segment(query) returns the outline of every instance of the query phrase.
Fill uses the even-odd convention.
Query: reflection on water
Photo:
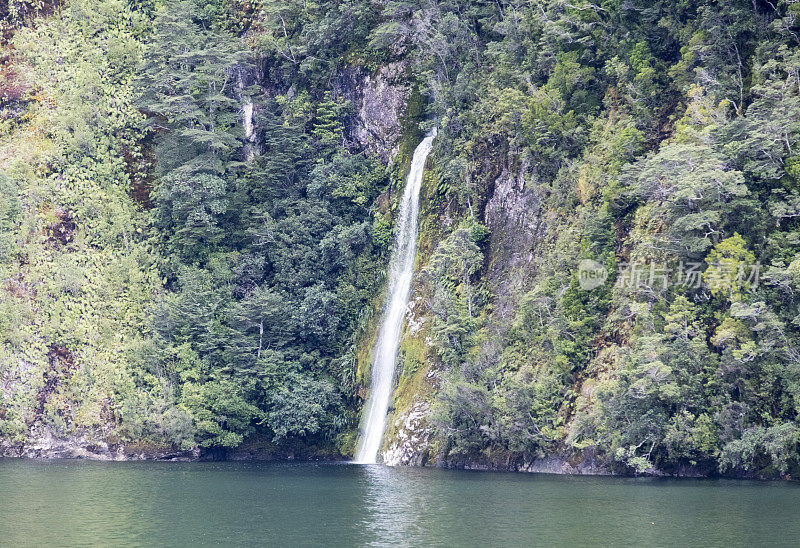
[[[600,544],[629,545],[715,545],[719,546],[794,545],[800,531],[800,523],[794,516],[800,502],[800,485],[787,483],[734,481],[641,479],[600,477],[580,477],[472,472],[367,465],[360,468],[365,483],[363,525],[366,543],[375,546],[419,545],[432,546],[485,546],[554,545],[593,546]]]
[[[53,545],[210,545],[441,546],[598,545],[711,545],[718,546],[791,545],[800,535],[800,521],[795,517],[800,504],[800,486],[788,483],[571,477],[471,472],[345,464],[193,463],[108,463],[69,461],[47,462],[0,460],[0,546]]]
[[[368,533],[367,537],[372,545],[401,545],[410,539],[418,538],[425,533],[421,529],[426,522],[425,515],[435,511],[431,497],[432,492],[416,481],[408,481],[407,475],[401,472],[409,470],[392,468],[381,465],[365,465],[360,468],[366,479],[367,487],[364,503],[364,528]]]

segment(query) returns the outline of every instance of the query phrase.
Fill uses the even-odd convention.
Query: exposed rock
[[[383,463],[391,466],[404,465],[413,465],[418,466],[424,464],[423,460],[430,442],[432,431],[427,421],[427,417],[430,407],[428,403],[423,401],[417,401],[411,409],[402,415],[396,422],[397,434],[383,454]]]
[[[369,74],[365,68],[349,66],[340,72],[333,86],[337,95],[351,102],[355,114],[346,121],[345,132],[348,139],[366,152],[376,154],[388,162],[398,153],[402,131],[402,119],[406,114],[411,88],[407,80],[407,62],[396,62],[380,67],[376,72]]]
[[[527,287],[535,272],[535,249],[544,232],[544,226],[541,220],[541,203],[536,189],[526,186],[525,174],[530,170],[524,160],[521,165],[514,168],[507,164],[495,178],[492,192],[484,207],[484,221],[490,231],[490,240],[487,249],[487,278],[492,288],[495,318],[510,318],[518,303],[518,296],[526,291]],[[388,464],[420,464],[426,458],[432,435],[426,417],[430,407],[430,402],[416,400],[410,410],[398,410],[400,417],[396,433],[389,441],[389,447],[384,455],[384,462]],[[409,306],[407,336],[419,334],[427,319],[423,312],[422,297],[416,294]],[[534,468],[545,467],[555,470],[556,465],[554,460],[547,462],[537,462],[526,465]],[[487,345],[485,350],[490,353],[499,353],[499,349]],[[584,473],[566,471],[569,464],[565,461],[560,473]],[[436,376],[435,367],[430,367],[428,375]],[[431,378],[431,385],[438,385],[438,379]],[[468,467],[479,467],[484,465],[473,464]],[[431,345],[430,338],[426,338],[426,344]],[[503,329],[502,325],[496,325],[495,329]],[[439,219],[446,225],[446,219]]]
[[[413,336],[420,332],[426,322],[427,317],[415,314],[415,309],[422,309],[421,299],[418,297],[409,301],[408,308],[406,315],[406,320],[408,324],[408,334]]]
[[[548,456],[516,468],[516,471],[524,472],[557,474],[580,475],[613,475],[613,472],[593,459],[586,459],[573,462],[558,456]]]
[[[523,160],[522,164],[518,170],[513,170],[506,166],[495,180],[491,197],[487,201],[484,212],[484,222],[490,231],[489,242],[487,249],[487,278],[493,289],[495,317],[508,318],[518,302],[517,296],[524,292],[526,286],[535,275],[536,245],[544,230],[539,197],[535,189],[526,187],[525,175],[528,171],[527,161]]]
[[[111,444],[98,437],[85,432],[75,434],[65,438],[53,435],[50,429],[44,426],[39,426],[31,429],[27,443],[17,445],[5,440],[0,441],[0,457],[50,459],[82,459],[112,461],[141,460],[161,460],[182,461],[199,460],[201,451],[197,448],[186,451],[178,451],[167,448],[145,448],[140,446],[117,444]]]
[[[507,471],[567,475],[615,475],[614,471],[604,462],[596,458],[595,452],[589,451],[580,455],[568,457],[557,455],[551,455],[528,462],[509,461],[505,462],[496,460],[485,461],[481,460],[469,461],[441,461],[436,464],[446,468],[492,471]]]

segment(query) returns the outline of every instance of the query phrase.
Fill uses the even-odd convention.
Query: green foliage
[[[389,182],[386,168],[379,160],[346,147],[344,126],[350,106],[310,78],[308,88],[265,97],[263,87],[250,86],[257,74],[251,44],[238,33],[254,24],[255,17],[293,13],[304,34],[290,38],[280,53],[297,52],[297,41],[309,41],[304,67],[284,65],[286,77],[303,81],[323,59],[333,60],[352,52],[335,48],[327,33],[337,30],[367,33],[370,21],[351,19],[351,13],[370,16],[372,7],[353,4],[354,12],[327,4],[277,7],[277,3],[260,3],[257,16],[235,2],[136,2],[72,0],[58,16],[17,33],[17,49],[29,64],[37,91],[7,128],[24,127],[25,131],[1,136],[3,176],[0,180],[0,376],[20,389],[0,405],[2,437],[24,442],[29,424],[47,424],[57,436],[78,433],[158,446],[234,448],[255,431],[268,432],[279,444],[329,439],[354,426],[352,373],[344,358],[356,343],[353,335],[379,289],[388,245],[373,236],[374,204]],[[256,113],[251,134],[243,132],[242,109],[248,101]],[[144,194],[144,212],[129,194],[132,180]]]
[[[170,291],[152,309],[159,353],[155,369],[166,370],[169,357],[188,347],[196,358],[175,391],[196,422],[198,441],[205,447],[234,447],[257,429],[269,432],[276,443],[298,438],[310,441],[331,438],[352,425],[353,416],[344,413],[344,401],[353,396],[343,391],[342,381],[353,377],[343,359],[353,343],[351,338],[380,284],[381,251],[373,229],[373,205],[388,183],[386,168],[375,158],[345,150],[343,120],[349,107],[327,91],[314,90],[262,100],[241,84],[253,71],[244,41],[224,29],[207,30],[189,2],[179,2],[157,13],[151,45],[146,54],[140,84],[140,103],[147,109],[157,145],[159,181],[154,196],[153,225],[166,258],[164,269]],[[241,102],[252,100],[261,115],[254,127],[256,146],[246,143],[241,128]],[[266,16],[303,17],[290,4],[276,11],[268,4]],[[288,40],[272,44],[288,56],[299,52]],[[223,388],[236,385],[238,391],[223,399]]]
[[[348,216],[354,213],[363,213],[363,209],[368,207],[375,201],[380,191],[387,185],[387,176],[386,169],[377,158],[367,156],[362,153],[353,155],[336,154],[329,162],[319,161],[310,174],[311,180],[308,186],[308,191],[316,195],[330,199],[337,205],[341,215]],[[316,135],[319,129],[316,124],[312,132]],[[319,142],[323,142],[323,138],[317,137]]]
[[[386,216],[380,215],[376,215],[372,227],[372,232],[373,244],[379,249],[386,251],[388,251],[392,242],[392,228],[390,220]]]
[[[272,397],[271,406],[267,419],[275,436],[275,442],[290,436],[300,436],[313,435],[323,430],[332,434],[337,432],[340,426],[334,418],[341,413],[341,403],[334,387],[327,381],[317,381],[297,372],[287,376],[282,385]]]
[[[383,284],[392,238],[391,180],[400,180],[419,132],[435,124],[439,129],[431,172],[426,174],[414,326],[398,406],[428,397],[443,458],[521,462],[549,454],[587,451],[622,471],[644,473],[695,468],[703,472],[785,474],[798,470],[797,417],[800,406],[800,150],[800,95],[797,5],[790,2],[605,2],[429,2],[174,0],[165,1],[69,0],[57,14],[18,29],[13,39],[18,90],[0,105],[0,379],[14,393],[0,401],[0,437],[22,444],[34,424],[62,436],[75,434],[173,447],[234,448],[254,433],[279,445],[352,440],[360,402],[354,360]],[[351,84],[396,60],[396,83],[411,88],[398,165],[387,167],[352,140],[362,127],[353,104],[376,89]],[[675,269],[695,263],[705,286],[631,284],[615,271],[626,263]],[[574,272],[581,259],[596,260],[610,272],[606,282],[591,291],[581,287]],[[738,269],[761,261],[761,273]]]
[[[592,451],[622,470],[637,473],[693,467],[703,471],[787,473],[798,465],[795,442],[798,308],[794,296],[798,253],[797,138],[797,24],[790,4],[776,4],[768,9],[737,1],[723,6],[663,1],[637,6],[635,18],[622,5],[551,2],[513,8],[476,1],[463,11],[440,3],[434,10],[398,2],[384,12],[389,19],[372,36],[384,48],[393,40],[409,44],[415,69],[436,93],[430,109],[440,117],[436,156],[438,192],[432,212],[445,226],[484,211],[493,235],[483,250],[488,258],[469,278],[490,295],[484,319],[467,327],[454,305],[457,283],[431,283],[448,230],[433,255],[422,260],[437,364],[448,370],[436,403],[435,421],[446,459],[521,462],[554,450]],[[634,284],[614,271],[626,263],[669,270],[671,284]],[[579,287],[573,271],[581,259],[596,259],[610,272],[605,284],[588,291]],[[677,283],[677,271],[694,265],[701,287]],[[426,22],[416,28],[403,23],[416,17]],[[413,45],[422,43],[433,55],[421,55]],[[532,207],[533,227],[522,222]],[[446,325],[451,337],[433,336]]]
[[[749,428],[743,433],[741,438],[734,440],[725,445],[720,456],[720,467],[722,472],[731,469],[741,469],[748,471],[758,466],[760,461],[766,460],[779,474],[784,474],[788,471],[790,464],[795,458],[798,442],[798,434],[797,427],[792,423],[785,423],[768,428],[760,427]]]
[[[246,401],[238,384],[225,380],[223,381],[209,381],[202,384],[186,383],[183,388],[182,405],[193,415],[197,431],[197,440],[202,447],[235,447],[240,444],[246,436],[254,431],[253,422],[260,417],[259,409]]]
[[[0,264],[6,263],[10,261],[14,243],[13,238],[16,221],[21,212],[21,205],[19,200],[17,187],[13,180],[4,173],[0,171]]]
[[[246,70],[250,56],[244,44],[232,34],[221,31],[207,31],[193,19],[195,12],[194,5],[187,0],[170,2],[159,9],[153,24],[153,36],[144,56],[139,84],[142,91],[139,104],[156,118],[151,118],[151,127],[168,130],[160,142],[159,167],[166,173],[176,170],[187,174],[206,173],[222,174],[226,172],[225,162],[233,157],[243,135],[238,112],[240,103],[233,95],[233,89],[236,85],[236,70]]]
[[[657,203],[661,206],[654,211],[667,228],[669,236],[667,244],[673,246],[675,251],[689,257],[699,257],[724,234],[724,224],[734,210],[735,200],[748,194],[743,175],[736,171],[725,170],[722,156],[715,155],[709,147],[689,145],[667,145],[656,154],[646,158],[623,171],[622,178],[639,198]]]
[[[430,286],[430,290],[433,296],[431,307],[435,320],[433,331],[436,338],[436,348],[444,363],[451,367],[458,366],[465,357],[470,339],[477,327],[476,319],[480,308],[484,303],[480,288],[472,281],[472,277],[481,265],[483,256],[473,238],[469,228],[463,227],[457,229],[437,246],[422,274]]]
[[[26,99],[24,108],[0,136],[2,169],[11,177],[0,182],[0,240],[4,255],[0,263],[0,374],[14,392],[0,402],[0,428],[12,443],[24,443],[33,426],[50,430],[54,436],[84,435],[90,438],[131,439],[121,420],[130,420],[130,435],[168,444],[164,437],[180,438],[181,426],[164,426],[170,404],[155,385],[145,388],[135,386],[131,351],[147,337],[146,312],[159,279],[147,237],[147,220],[128,195],[130,182],[127,161],[140,157],[141,115],[134,103],[133,79],[148,21],[123,1],[89,2],[75,0],[59,10],[58,16],[37,22],[36,28],[21,28],[14,37],[16,49],[25,61],[31,85],[40,91]]]
[[[608,436],[612,448],[616,448],[616,457],[634,468],[645,463],[650,468],[659,456],[658,451],[667,450],[666,459],[684,458],[696,464],[713,457],[717,439],[716,425],[703,414],[714,408],[715,399],[721,396],[716,379],[717,357],[707,346],[697,307],[684,297],[678,297],[664,316],[664,324],[659,333],[642,337],[638,340],[628,363],[620,373],[619,379],[602,392],[604,423],[599,430]]]
[[[318,149],[323,156],[331,154],[336,148],[342,144],[343,132],[343,128],[340,119],[341,106],[333,101],[329,92],[326,92],[323,100],[317,106],[316,112],[313,123],[311,134]]]
[[[732,299],[738,298],[742,290],[750,289],[753,284],[753,271],[756,267],[755,255],[746,248],[745,240],[737,233],[732,236],[721,241],[708,253],[705,259],[708,266],[704,273],[704,278],[712,294],[716,295],[721,293],[730,295]]]
[[[224,235],[219,221],[220,217],[227,211],[228,205],[225,180],[209,173],[184,173],[175,171],[162,178],[161,184],[154,195],[159,206],[157,211],[159,215],[158,224],[164,229],[175,227],[174,237],[170,239],[170,246],[177,255],[187,258],[200,257],[214,248]]]

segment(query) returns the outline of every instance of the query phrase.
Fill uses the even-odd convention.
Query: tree
[[[798,153],[797,144],[800,134],[800,59],[797,52],[791,51],[785,46],[771,43],[763,46],[766,61],[756,68],[754,76],[756,83],[750,91],[753,97],[744,114],[718,129],[725,153],[731,157],[737,166],[749,179],[761,185],[774,183],[785,176],[789,168],[785,160]]]
[[[182,405],[193,415],[199,445],[203,447],[218,447],[227,448],[239,446],[245,437],[254,431],[256,422],[262,415],[258,408],[248,403],[240,388],[236,383],[226,380],[211,380],[202,384],[188,383],[183,387]]]
[[[666,228],[662,241],[667,248],[689,258],[699,258],[724,235],[729,213],[733,211],[737,200],[747,196],[749,192],[741,172],[727,169],[722,158],[707,146],[686,144],[670,144],[665,146],[656,154],[652,154],[624,169],[620,177],[624,184],[628,185],[636,197],[653,202],[658,206],[654,211],[654,215],[660,218]]]
[[[757,280],[753,280],[758,268],[754,254],[747,249],[745,241],[737,232],[734,235],[721,241],[714,246],[705,259],[708,266],[702,277],[714,295],[720,294],[727,295],[733,300],[738,300],[742,292],[756,285]]]
[[[767,462],[780,474],[785,474],[791,465],[797,462],[796,456],[798,447],[798,429],[794,423],[789,422],[767,428],[761,427],[752,427],[747,429],[740,438],[727,443],[721,452],[719,468],[721,472],[733,470],[749,471],[757,467],[763,468]]]
[[[228,334],[225,338],[226,354],[226,362],[231,363],[236,375],[247,377],[260,374],[258,362],[267,351],[278,350],[288,343],[293,327],[287,320],[289,313],[282,297],[266,285],[260,285],[251,290],[246,297],[233,303],[227,317]]]
[[[343,135],[343,127],[340,120],[342,107],[334,101],[330,93],[326,92],[323,100],[318,104],[311,134],[318,150],[323,156],[329,156],[342,143]]]
[[[341,412],[341,401],[331,383],[324,380],[320,381],[311,379],[308,375],[292,369],[271,396],[267,421],[274,434],[274,440],[279,441],[290,436],[308,436],[317,434],[323,430],[330,434],[335,434],[339,429],[342,422],[335,419]]]
[[[662,331],[638,337],[629,360],[616,381],[601,391],[603,416],[600,428],[616,458],[641,472],[649,470],[661,460],[663,465],[674,466],[687,460],[694,464],[712,459],[718,447],[717,436],[707,413],[713,411],[717,360],[706,344],[705,331],[699,317],[699,309],[683,296],[676,298],[665,315]]]
[[[195,21],[195,5],[187,0],[174,0],[160,9],[154,22],[154,35],[150,46],[144,55],[142,75],[139,83],[141,92],[139,101],[143,109],[150,114],[150,125],[160,136],[159,165],[163,174],[176,170],[185,174],[208,173],[222,176],[232,167],[229,163],[239,151],[244,135],[240,124],[239,103],[234,93],[236,71],[246,69],[250,56],[244,44],[234,36],[223,31],[203,30]]]
[[[176,170],[165,176],[155,193],[157,218],[157,224],[162,230],[169,247],[184,260],[204,259],[222,239],[223,233],[220,223],[223,215],[227,212],[229,203],[226,181],[220,177],[209,173],[188,173]]]
[[[440,355],[447,365],[454,366],[462,360],[467,349],[467,337],[475,330],[476,292],[471,277],[481,265],[483,257],[468,228],[460,227],[438,245],[422,273],[431,289],[432,299],[429,305],[436,318],[435,330]]]

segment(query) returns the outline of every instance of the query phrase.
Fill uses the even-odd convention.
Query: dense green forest
[[[352,455],[369,374],[369,354],[379,319],[397,204],[412,150],[429,126],[439,130],[423,189],[417,274],[401,354],[388,446],[411,409],[424,409],[417,462],[516,466],[554,455],[574,463],[590,460],[622,473],[800,474],[800,226],[800,4],[793,0],[608,0],[594,3],[583,0],[338,0],[22,0],[0,6],[0,439],[7,454],[44,436],[142,448],[195,449],[217,457],[251,446],[275,455]],[[352,101],[393,66],[394,82],[377,88],[377,105],[392,103],[380,94],[405,89],[395,135],[389,139],[358,138],[371,112]],[[587,290],[580,277],[582,259],[609,274],[599,286]]]

